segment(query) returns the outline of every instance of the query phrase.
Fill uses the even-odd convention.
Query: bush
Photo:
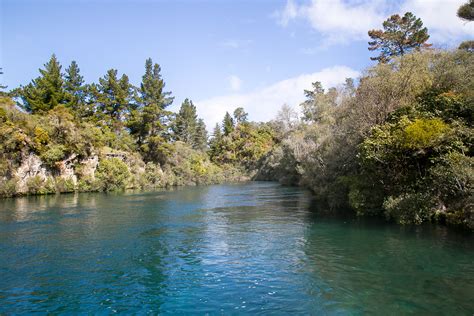
[[[70,192],[74,192],[75,190],[75,186],[74,182],[72,178],[56,177],[55,181],[56,191],[62,193]]]
[[[0,181],[0,197],[12,197],[16,195],[17,193],[16,188],[17,184],[17,180],[16,178],[12,178],[12,179]]]
[[[47,179],[44,179],[38,175],[29,178],[26,183],[27,189],[27,193],[30,194],[47,194],[54,193],[56,192],[55,183],[53,179],[48,177]]]
[[[386,217],[396,220],[399,224],[419,224],[430,219],[435,212],[435,203],[432,197],[424,193],[405,193],[396,197],[389,196],[386,200],[383,205]]]
[[[40,157],[45,164],[52,168],[56,167],[56,162],[60,161],[64,158],[66,153],[65,154],[66,149],[64,145],[48,145],[46,151],[42,153]]]
[[[104,191],[111,191],[122,190],[126,188],[128,177],[129,179],[130,174],[129,170],[127,166],[121,159],[117,158],[112,158],[108,159],[102,159],[99,164],[95,174],[95,176],[98,182],[98,189]]]

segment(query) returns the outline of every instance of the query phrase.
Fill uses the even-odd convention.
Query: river
[[[470,315],[474,314],[474,245],[472,236],[432,225],[405,227],[378,221],[352,218],[327,218],[316,214],[310,193],[298,188],[284,187],[274,183],[251,182],[242,184],[189,187],[168,191],[112,194],[92,193],[19,198],[0,200],[0,315],[33,312],[106,314],[110,313],[213,314],[365,314],[384,315],[389,314]]]

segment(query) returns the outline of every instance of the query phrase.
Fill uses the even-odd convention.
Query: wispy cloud
[[[217,122],[221,121],[226,111],[232,112],[237,107],[242,106],[249,114],[251,120],[260,121],[266,121],[274,118],[281,106],[285,103],[294,107],[301,103],[304,99],[303,90],[311,88],[311,83],[317,81],[321,81],[324,87],[329,87],[342,84],[347,77],[358,78],[359,72],[348,67],[344,66],[333,66],[335,67],[326,68],[318,72],[307,74],[302,74],[295,77],[280,81],[249,93],[236,93],[219,96],[195,102],[199,116],[203,118],[208,126],[212,126]]]
[[[456,15],[456,10],[466,0],[404,0],[399,2],[384,0],[371,1],[367,0],[356,1],[330,0],[313,0],[309,3],[298,4],[293,0],[287,0],[286,6],[274,14],[280,25],[286,26],[293,20],[299,19],[307,21],[314,30],[321,34],[326,45],[368,39],[367,31],[374,28],[380,28],[383,21],[389,16],[396,13],[403,14],[408,11],[412,12],[423,20],[424,24],[428,27],[432,40],[436,43],[448,43],[455,42],[464,37],[474,35],[474,23],[463,23]]]

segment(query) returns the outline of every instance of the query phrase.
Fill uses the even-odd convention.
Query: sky
[[[465,23],[456,17],[456,9],[467,0],[357,0],[351,1],[337,0],[142,0],[0,0],[0,65],[4,73],[0,78],[0,82],[11,89],[28,83],[39,75],[38,71],[54,52],[65,69],[72,60],[76,60],[87,83],[97,82],[111,67],[128,75],[133,84],[138,85],[143,74],[145,60],[149,57],[160,64],[167,89],[176,98],[170,110],[178,110],[184,98],[190,98],[197,107],[198,115],[204,119],[209,129],[217,122],[221,121],[226,111],[231,112],[241,105],[249,114],[249,120],[266,121],[272,119],[284,103],[296,108],[304,99],[303,90],[310,88],[312,82],[321,81],[326,88],[342,84],[347,77],[357,78],[365,69],[375,63],[369,59],[375,53],[367,51],[368,29],[381,28],[382,22],[392,14],[410,11],[422,19],[431,36],[429,42],[439,48],[454,48],[463,40],[474,38],[474,23]]]

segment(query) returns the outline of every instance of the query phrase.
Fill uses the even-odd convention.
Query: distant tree
[[[84,107],[86,100],[86,93],[87,91],[84,85],[84,81],[83,77],[80,73],[80,69],[75,61],[72,61],[69,67],[66,69],[64,79],[64,87],[66,94],[67,106],[72,109],[81,116],[85,116],[85,111]]]
[[[213,130],[212,137],[209,143],[209,149],[210,149],[209,153],[211,157],[214,157],[219,155],[220,151],[220,147],[222,140],[222,131],[220,126],[217,122]]]
[[[164,92],[165,83],[160,74],[161,69],[158,64],[153,64],[152,59],[148,58],[145,64],[145,74],[143,75],[141,84],[136,98],[137,104],[137,108],[131,112],[128,124],[131,134],[135,136],[139,145],[145,142],[147,137],[164,136],[166,128],[165,125],[165,118],[170,114],[164,109],[172,103],[174,98],[170,96],[172,92]]]
[[[469,22],[474,21],[474,0],[470,0],[464,4],[460,6],[457,12],[457,16],[463,20]]]
[[[432,45],[425,42],[429,39],[428,31],[426,27],[423,27],[422,21],[410,12],[406,12],[402,18],[397,14],[393,15],[385,21],[383,23],[383,30],[370,30],[368,34],[372,40],[369,43],[369,51],[381,50],[379,56],[370,58],[376,60],[383,63],[388,62],[395,56],[401,56],[413,50],[430,47]]]
[[[337,91],[333,88],[329,89],[326,94],[320,82],[315,82],[311,85],[313,86],[313,90],[304,90],[305,95],[307,99],[301,104],[302,108],[303,116],[303,120],[307,122],[320,122],[326,118],[330,109],[336,105]]]
[[[133,96],[132,92],[133,88],[130,83],[127,75],[123,74],[120,79],[117,76],[117,70],[111,68],[104,77],[99,79],[99,83],[95,90],[95,98],[98,108],[108,121],[106,123],[117,128],[121,127],[125,118],[125,114],[129,113],[132,108],[133,110],[132,100]]]
[[[173,128],[176,140],[182,141],[192,145],[196,129],[197,121],[196,107],[194,105],[192,101],[186,98],[182,104],[180,109],[176,116],[175,124],[174,124]]]
[[[53,54],[48,62],[44,65],[44,69],[39,70],[41,76],[35,79],[30,83],[24,87],[20,87],[17,91],[23,102],[20,106],[30,113],[34,113],[45,112],[61,104],[67,104],[66,92],[64,88],[64,82],[61,71],[61,67],[55,55]]]
[[[243,108],[244,107],[239,107],[234,110],[233,115],[234,118],[237,125],[238,124],[243,123],[247,121],[248,115]]]
[[[276,118],[276,123],[278,124],[278,128],[284,135],[293,129],[294,129],[298,121],[298,113],[291,107],[287,104],[284,104],[279,111]]]
[[[8,88],[6,87],[8,86],[3,86],[0,82],[0,90],[1,90]],[[2,68],[0,68],[0,75],[4,74],[3,73]],[[0,91],[0,95],[2,92]]]
[[[223,127],[224,135],[229,135],[234,129],[234,122],[231,115],[227,112],[226,113],[223,120]]]
[[[465,50],[472,53],[473,51],[474,53],[474,41],[470,40],[469,41],[465,41],[460,44],[458,48],[458,49],[463,50]]]
[[[207,147],[207,143],[208,137],[206,127],[204,122],[202,119],[198,119],[195,130],[194,135],[193,144],[193,148],[195,149],[204,151]]]

